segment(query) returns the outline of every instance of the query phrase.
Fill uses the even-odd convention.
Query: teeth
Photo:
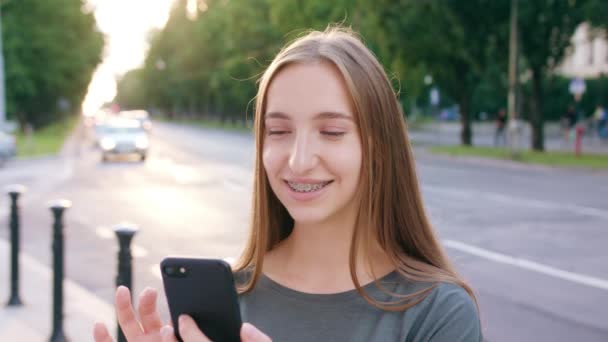
[[[329,184],[329,182],[325,182],[314,184],[304,183],[300,183],[288,182],[289,185],[294,191],[299,192],[311,192],[316,191],[322,188],[328,184]]]

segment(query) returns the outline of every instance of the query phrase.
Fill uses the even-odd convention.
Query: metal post
[[[19,184],[8,187],[8,193],[11,200],[10,223],[11,256],[11,273],[10,296],[7,306],[20,306],[23,304],[19,295],[19,254],[20,244],[19,231],[20,227],[19,220],[19,213],[18,200],[20,195],[25,192],[26,188]]]
[[[53,328],[50,342],[62,342],[67,341],[63,328],[63,290],[64,268],[64,256],[63,215],[65,210],[71,207],[71,202],[67,200],[59,200],[51,202],[49,206],[53,214],[54,219],[53,230],[53,268],[54,272],[53,277]]]
[[[126,286],[131,292],[132,297],[132,255],[130,245],[134,236],[139,230],[137,226],[129,223],[122,223],[114,226],[114,231],[118,239],[119,244],[118,259],[118,272],[116,280],[116,286]],[[126,339],[119,325],[117,325],[117,342],[126,342]]]

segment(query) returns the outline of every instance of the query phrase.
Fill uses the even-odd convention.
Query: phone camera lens
[[[170,276],[175,274],[175,268],[171,266],[166,266],[164,269],[165,273]]]

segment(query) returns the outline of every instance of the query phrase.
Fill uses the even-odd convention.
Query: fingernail
[[[242,327],[242,332],[244,336],[248,339],[253,339],[260,338],[261,336],[260,332],[254,327],[250,324],[246,323],[244,323]]]
[[[186,319],[187,319],[185,315],[180,315],[178,319],[178,322],[180,326],[184,325],[186,321]]]
[[[165,325],[167,326],[163,326],[161,330],[161,335],[164,336],[168,336],[173,334],[173,328],[171,326]]]
[[[155,289],[151,287],[147,287],[143,290],[141,295],[144,296],[148,295],[155,294]]]
[[[118,285],[117,292],[118,293],[122,293],[129,290],[128,289],[128,288],[122,285],[120,285],[119,287]]]

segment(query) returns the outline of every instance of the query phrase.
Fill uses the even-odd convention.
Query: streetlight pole
[[[518,73],[517,69],[518,59],[518,44],[517,40],[518,36],[517,21],[518,13],[518,0],[511,0],[510,36],[509,51],[509,80],[508,103],[508,117],[509,119],[508,128],[510,132],[510,141],[512,157],[517,157],[518,153],[518,136],[519,130],[517,120],[517,114],[516,110],[517,102]]]

